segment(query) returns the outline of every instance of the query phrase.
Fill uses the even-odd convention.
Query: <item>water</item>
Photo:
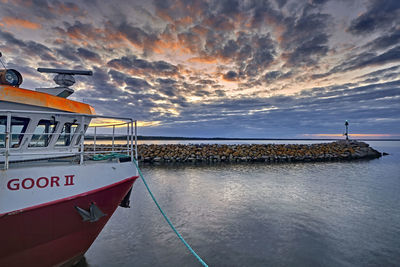
[[[283,164],[270,165],[262,164],[228,164],[204,166],[181,165],[175,166],[143,166],[142,171],[154,193],[171,220],[190,244],[210,266],[400,266],[400,141],[370,141],[371,147],[391,154],[383,158],[367,161]],[[134,187],[131,209],[118,209],[85,256],[88,266],[201,266],[174,234],[162,217],[146,191],[142,181],[138,180]]]

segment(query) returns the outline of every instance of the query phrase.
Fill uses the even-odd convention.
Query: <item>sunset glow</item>
[[[383,138],[400,138],[400,134],[347,134],[351,137],[362,138],[378,138],[376,139]],[[335,138],[339,138],[345,136],[342,134],[305,134],[302,136],[309,137],[307,138],[312,137],[316,138],[321,137]]]

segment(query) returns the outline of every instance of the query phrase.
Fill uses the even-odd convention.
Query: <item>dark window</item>
[[[14,148],[19,147],[30,120],[29,118],[13,117],[12,116],[11,123],[11,147]]]
[[[56,146],[68,146],[70,145],[77,128],[78,128],[79,124],[71,123],[65,123],[63,126],[62,130],[58,139],[56,143]]]
[[[6,123],[7,117],[5,116],[0,116],[0,148],[4,148],[5,146],[5,137],[6,127]]]
[[[78,133],[79,135],[77,138],[75,145],[79,145],[80,144],[81,136],[82,136],[80,132]],[[84,127],[84,131],[83,132],[85,133],[87,131],[88,125],[85,125]]]
[[[29,123],[30,119],[29,118],[15,117],[11,117],[10,147],[15,148],[19,147]],[[5,142],[7,123],[7,116],[0,116],[0,147],[3,148],[6,146]]]
[[[49,144],[54,132],[56,128],[57,122],[48,120],[40,120],[36,128],[29,144],[29,147],[47,147]]]

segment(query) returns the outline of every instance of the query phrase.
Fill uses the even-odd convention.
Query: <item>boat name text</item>
[[[40,177],[36,179],[31,178],[17,179],[19,178],[12,179],[8,181],[7,186],[8,189],[13,191],[23,189],[31,189],[35,187],[38,188],[55,187],[66,186],[70,186],[74,185],[74,183],[73,179],[75,175],[64,175],[64,178],[60,178],[59,176],[51,176],[50,178],[46,177]]]

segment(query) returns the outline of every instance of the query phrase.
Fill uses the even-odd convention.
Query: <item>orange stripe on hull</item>
[[[50,108],[55,109],[62,111],[77,113],[94,115],[95,113],[94,108],[87,104],[52,95],[40,92],[19,88],[11,86],[0,86],[0,101],[4,101],[37,106]]]

